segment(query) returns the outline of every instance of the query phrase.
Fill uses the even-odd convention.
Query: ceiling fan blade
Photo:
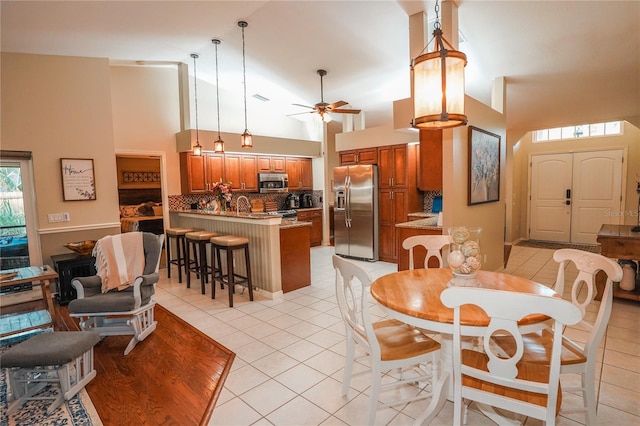
[[[305,105],[299,104],[294,103],[294,104],[291,105],[298,106],[311,109],[315,109],[314,107]]]
[[[287,116],[292,116],[306,114],[313,113],[311,114],[316,113],[315,109],[314,111],[308,111],[296,113],[291,114],[287,114]]]
[[[359,114],[361,111],[362,110],[352,109],[334,109],[330,112],[335,113],[340,113],[355,114]]]
[[[342,101],[338,101],[328,105],[328,108],[334,109],[348,104],[348,102]]]

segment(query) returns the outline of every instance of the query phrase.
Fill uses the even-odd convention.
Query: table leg
[[[40,287],[41,287],[42,295],[47,307],[49,313],[51,318],[51,322],[53,322],[54,314],[55,310],[52,299],[50,289],[50,281],[47,279],[42,280]]]

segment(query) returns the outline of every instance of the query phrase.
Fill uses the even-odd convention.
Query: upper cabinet
[[[418,188],[424,191],[433,190],[442,190],[442,176],[443,170],[442,157],[443,153],[442,146],[442,130],[428,130],[420,129],[420,150],[418,168]]]
[[[225,181],[231,183],[231,189],[237,191],[258,192],[257,165],[257,158],[255,155],[233,154],[224,154],[225,174]]]
[[[257,169],[258,173],[270,173],[268,172],[285,173],[286,171],[285,160],[285,156],[269,156],[261,155],[257,157]]]
[[[345,166],[345,165],[368,164],[378,164],[378,148],[366,148],[364,149],[341,151],[339,152],[340,160],[340,165]]]
[[[212,188],[213,184],[224,178],[224,159],[223,155],[211,153],[204,153],[200,156],[196,156],[189,152],[180,152],[181,176],[181,189],[183,194],[208,192]]]
[[[408,145],[404,144],[381,147],[378,148],[378,174],[379,172],[378,184],[380,188],[407,188],[409,184],[409,174],[413,171],[409,164],[408,157]]]
[[[308,158],[286,157],[286,173],[288,174],[289,190],[313,190],[312,159]]]
[[[293,190],[313,190],[312,158],[242,154],[217,154],[205,151],[201,156],[196,156],[189,152],[180,152],[181,190],[183,194],[202,193],[209,192],[215,183],[221,181],[231,184],[232,191],[249,192],[259,192],[258,173],[289,173],[289,188]]]

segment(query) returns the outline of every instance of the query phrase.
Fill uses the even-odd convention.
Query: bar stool
[[[186,262],[186,245],[185,234],[196,230],[192,228],[167,228],[165,232],[167,269],[167,277],[171,279],[171,265],[174,264],[178,266],[178,275],[179,283],[182,283],[182,274],[183,268],[186,274],[188,266]],[[176,249],[177,253],[175,258],[171,258],[171,239],[175,239],[176,243]]]
[[[223,249],[226,253],[227,267],[225,275],[220,271],[219,277],[213,276],[212,294],[212,298],[215,298],[215,283],[216,279],[220,279],[221,287],[225,282],[228,286],[229,298],[229,306],[233,308],[233,296],[235,284],[246,284],[249,290],[250,301],[253,301],[253,287],[251,278],[250,259],[248,246],[249,242],[248,238],[229,235],[223,236],[216,236],[210,239],[211,244],[218,262],[220,270],[222,267],[220,260],[220,253]],[[234,272],[233,251],[244,249],[246,272],[246,276],[240,276]]]
[[[190,288],[190,272],[192,271],[199,275],[201,283],[201,293],[205,295],[205,284],[208,280],[208,275],[214,272],[214,263],[212,258],[212,265],[208,265],[207,245],[210,245],[210,239],[219,235],[215,232],[205,231],[193,231],[185,234],[186,241],[187,277],[187,288]],[[193,250],[193,259],[192,261],[190,253],[191,247]]]

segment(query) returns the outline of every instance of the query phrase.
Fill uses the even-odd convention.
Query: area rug
[[[577,244],[554,242],[531,240],[524,240],[517,243],[516,246],[558,250],[556,249],[568,248],[586,251],[600,254],[601,249],[600,245]]]
[[[50,426],[59,426],[63,425],[76,426],[103,426],[101,421],[90,398],[84,389],[71,399],[63,404],[50,415],[46,414],[47,407],[51,404],[51,400],[33,400],[27,402],[18,410],[7,417],[8,402],[7,398],[9,390],[6,369],[0,367],[0,426],[31,426],[35,425]],[[53,396],[57,391],[59,386],[50,384],[38,396]],[[6,350],[11,346],[2,346],[0,353]],[[18,340],[12,344],[18,344]]]

